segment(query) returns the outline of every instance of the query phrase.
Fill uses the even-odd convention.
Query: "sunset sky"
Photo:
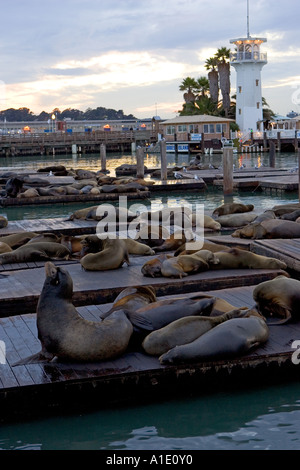
[[[61,110],[71,107],[83,110],[100,106],[116,109],[140,118],[151,117],[157,114],[163,119],[175,117],[183,102],[183,93],[179,91],[180,82],[188,76],[196,78],[208,74],[203,64],[221,47],[233,48],[229,39],[247,36],[247,0],[241,0],[138,0],[51,0],[47,2],[38,0],[0,0],[1,9],[0,52],[0,109],[28,107],[36,114],[44,110],[49,112],[57,107]],[[300,0],[250,0],[250,32],[252,36],[266,37],[268,41],[261,50],[268,53],[268,63],[262,71],[263,95],[274,112],[285,114],[292,110],[300,112],[300,51],[299,28]],[[235,94],[236,72],[231,68],[232,94]]]

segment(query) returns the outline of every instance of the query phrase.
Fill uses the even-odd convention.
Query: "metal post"
[[[137,178],[144,178],[144,150],[142,147],[138,147],[136,151],[137,167],[137,172],[136,174]]]
[[[100,146],[100,152],[101,166],[101,170],[102,172],[106,172],[106,145],[102,143]]]
[[[165,140],[161,140],[160,143],[161,162],[161,180],[163,181],[167,181],[167,165],[166,146],[166,142]]]
[[[276,147],[275,142],[271,141],[270,142],[270,147],[269,160],[269,164],[271,168],[275,168],[276,151]]]
[[[233,194],[233,149],[229,147],[225,147],[223,151],[223,188],[224,196],[232,196]]]

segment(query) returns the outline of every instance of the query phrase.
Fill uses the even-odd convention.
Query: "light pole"
[[[52,127],[53,132],[56,132],[56,125],[55,121],[56,117],[54,113],[53,113],[51,117],[52,119],[53,124]]]

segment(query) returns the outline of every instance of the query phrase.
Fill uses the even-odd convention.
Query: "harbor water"
[[[85,411],[75,410],[73,414],[60,414],[0,425],[0,450],[110,450],[118,451],[161,450],[177,451],[208,450],[300,450],[300,382],[289,382],[243,388],[243,384],[236,390],[219,390],[217,386],[213,392],[206,393],[186,391],[185,396],[164,398],[159,401],[110,407],[105,407],[99,398],[99,409]],[[9,171],[16,168],[33,169],[52,164],[62,164],[69,168],[84,168],[99,171],[100,159],[97,155],[87,155],[74,157],[70,156],[45,157],[0,159],[0,172]],[[2,208],[0,213],[6,215],[9,220],[61,217],[67,216],[79,206],[71,204],[40,207]],[[165,203],[171,205],[187,201],[191,203],[203,203],[206,210],[213,209],[223,202],[222,191],[210,190],[203,193],[175,194],[155,195],[153,201],[148,201],[147,205]],[[270,196],[259,192],[243,193],[234,195],[234,200],[255,204],[256,209],[263,211],[273,206],[287,201],[298,202],[298,194],[277,194]],[[107,165],[112,175],[116,167],[124,163],[135,164],[135,157],[131,155],[107,155]],[[291,153],[276,155],[276,167],[293,169],[298,166],[298,155]],[[268,166],[268,154],[243,155],[243,163],[252,168],[259,163]],[[184,155],[177,156],[168,155],[168,166],[188,164],[189,157]],[[147,167],[159,167],[159,156],[149,154],[144,161]],[[215,165],[221,165],[222,155],[204,156],[206,161]],[[235,165],[241,165],[241,155],[235,155]]]

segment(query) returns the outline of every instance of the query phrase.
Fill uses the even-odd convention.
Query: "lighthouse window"
[[[257,109],[260,109],[260,104],[261,103],[257,102]]]
[[[256,82],[256,86],[259,86],[259,80],[257,78]]]
[[[242,109],[239,109],[239,115],[243,114],[242,113]]]
[[[242,93],[242,87],[240,86],[237,88],[239,89],[239,93]]]

